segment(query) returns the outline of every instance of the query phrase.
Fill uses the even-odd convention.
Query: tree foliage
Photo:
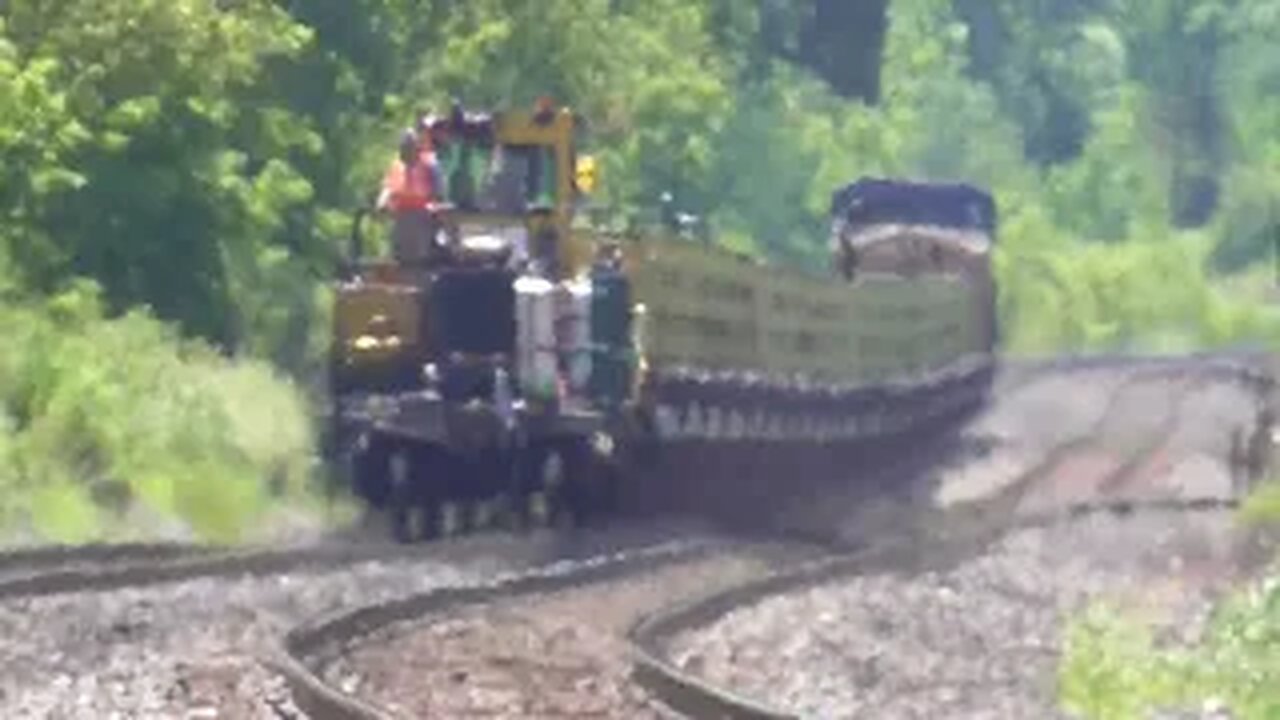
[[[1262,0],[1084,0],[1072,3],[950,0],[895,0],[891,3],[775,2],[584,0],[356,1],[10,0],[0,32],[0,144],[5,148],[0,226],[7,275],[46,293],[70,276],[100,281],[113,310],[140,304],[219,344],[274,359],[295,372],[314,370],[325,316],[323,287],[349,210],[369,193],[398,129],[419,109],[440,109],[453,96],[475,106],[520,105],[546,93],[575,106],[588,121],[606,181],[598,202],[631,214],[671,191],[684,210],[706,216],[728,242],[818,267],[827,196],[836,185],[867,173],[970,180],[993,188],[1016,229],[1022,208],[1049,208],[1043,240],[1008,237],[1012,269],[1029,253],[1169,237],[1192,225],[1208,236],[1214,266],[1236,271],[1264,258],[1272,233],[1277,62],[1267,50],[1280,17]],[[1076,327],[1061,342],[1089,334]]]

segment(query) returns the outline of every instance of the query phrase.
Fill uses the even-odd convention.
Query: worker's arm
[[[427,166],[432,192],[432,201],[435,203],[443,203],[447,202],[444,176],[439,162],[434,153],[428,159]]]

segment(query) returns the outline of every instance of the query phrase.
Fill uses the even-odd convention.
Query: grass
[[[171,328],[140,309],[114,318],[105,317],[94,286],[80,285],[48,301],[0,304],[0,322],[10,333],[0,353],[0,532],[39,543],[135,538],[160,532],[213,541],[237,541],[263,529],[259,524],[278,506],[314,507],[315,450],[310,415],[302,391],[267,364],[252,359],[224,357],[203,344],[180,338]]]
[[[1280,564],[1276,564],[1259,579],[1239,589],[1218,604],[1201,641],[1193,647],[1158,647],[1143,621],[1104,604],[1094,605],[1069,623],[1059,677],[1061,703],[1068,711],[1093,720],[1146,720],[1156,709],[1196,709],[1211,704],[1228,708],[1237,720],[1273,720],[1280,717]],[[1280,482],[1274,481],[1262,484],[1240,510],[1240,518],[1249,529],[1280,527]]]

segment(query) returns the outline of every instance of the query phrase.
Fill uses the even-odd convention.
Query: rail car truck
[[[428,125],[442,170],[441,209],[435,213],[433,250],[422,263],[370,256],[363,233],[368,212],[357,215],[351,257],[337,284],[331,367],[333,428],[355,492],[375,510],[388,512],[396,536],[409,539],[470,527],[495,505],[515,525],[625,510],[672,510],[724,516],[750,505],[765,512],[804,475],[840,474],[883,442],[948,425],[981,403],[991,379],[996,332],[989,252],[995,233],[994,203],[977,188],[865,179],[833,193],[830,276],[777,267],[661,226],[608,233],[581,222],[575,210],[595,171],[591,157],[577,155],[577,119],[570,109],[543,102],[533,109],[471,114],[459,108]]]

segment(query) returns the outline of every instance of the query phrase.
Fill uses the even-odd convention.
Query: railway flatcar
[[[662,226],[612,234],[578,221],[575,211],[592,181],[590,158],[578,154],[573,111],[543,103],[532,111],[463,112],[421,123],[441,165],[438,205],[429,211],[424,252],[369,257],[357,218],[352,257],[337,285],[332,365],[333,431],[353,489],[374,511],[388,513],[395,536],[405,541],[470,529],[498,514],[514,527],[631,512],[679,512],[755,522],[807,479],[845,474],[887,442],[947,427],[983,402],[992,377],[997,337],[989,257],[997,220],[991,196],[972,187],[865,179],[833,192],[830,239],[832,273],[820,275],[771,264]]]

